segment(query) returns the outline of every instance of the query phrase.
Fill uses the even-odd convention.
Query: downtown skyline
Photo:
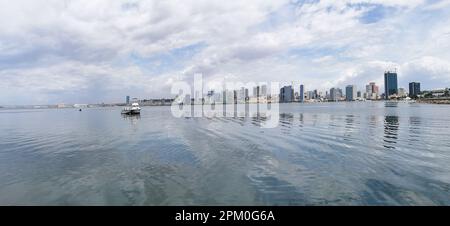
[[[218,84],[223,80],[234,82],[280,82],[280,88],[295,81],[294,88],[298,91],[300,83],[305,85],[305,92],[317,89],[323,92],[337,86],[344,90],[347,85],[355,85],[361,92],[370,81],[380,85],[380,93],[384,92],[382,72],[397,67],[399,87],[408,89],[409,82],[420,81],[423,90],[446,88],[450,83],[450,1],[444,1],[277,1],[223,2],[197,1],[70,1],[0,1],[0,105],[22,105],[31,104],[123,102],[124,96],[159,98],[171,97],[170,86],[177,81],[190,81],[196,72],[203,74],[207,83]]]

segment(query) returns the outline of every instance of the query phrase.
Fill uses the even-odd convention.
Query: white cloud
[[[45,102],[67,102],[120,101],[126,94],[143,97],[162,97],[167,95],[172,81],[191,78],[194,73],[202,73],[208,80],[219,80],[225,76],[229,79],[247,81],[272,81],[305,83],[309,88],[327,89],[331,86],[351,84],[363,85],[370,81],[381,82],[383,71],[390,65],[398,65],[402,85],[411,79],[422,81],[424,87],[433,87],[449,81],[448,76],[450,32],[450,6],[445,0],[430,4],[421,0],[371,1],[367,0],[329,1],[218,1],[194,0],[184,1],[90,0],[10,1],[0,0],[0,96],[0,104]],[[370,23],[366,23],[362,18],[369,18]]]

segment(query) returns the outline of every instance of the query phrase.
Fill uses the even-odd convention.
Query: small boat
[[[132,103],[131,107],[126,107],[122,110],[121,114],[125,114],[130,115],[140,114],[140,112],[141,108],[140,108],[138,103]]]

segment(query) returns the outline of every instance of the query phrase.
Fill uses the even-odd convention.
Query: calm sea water
[[[272,129],[260,128],[260,118],[173,118],[168,107],[144,107],[140,117],[121,117],[119,108],[84,109],[81,113],[73,109],[59,110],[0,110],[0,205],[7,205],[270,205],[450,205],[450,106],[400,103],[369,102],[357,103],[285,104],[280,106],[279,126]]]

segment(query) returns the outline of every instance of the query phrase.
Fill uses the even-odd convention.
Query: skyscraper
[[[417,97],[420,93],[420,83],[418,82],[410,82],[409,85],[409,97],[412,98],[417,98]]]
[[[365,97],[368,99],[377,99],[378,97],[379,88],[378,87],[375,83],[376,82],[371,82],[367,85],[366,86],[366,90]]]
[[[386,71],[384,74],[385,95],[385,99],[389,99],[390,96],[398,94],[398,84],[397,75],[396,71]]]
[[[374,95],[375,93],[377,97],[379,93],[379,87],[374,83],[376,82],[371,82],[370,84],[372,87],[372,92]]]
[[[314,91],[308,91],[307,94],[307,99],[311,100],[314,99],[315,99],[315,95]]]
[[[357,96],[356,90],[356,86],[354,85],[348,85],[346,88],[346,100],[348,101],[352,101],[356,100],[356,94]]]
[[[130,96],[126,96],[126,104],[129,105],[130,103]]]
[[[304,85],[300,85],[300,90],[299,95],[300,99],[299,97],[300,102],[304,102]]]
[[[338,101],[342,96],[342,90],[338,88],[331,88],[330,91],[330,100],[334,101]]]
[[[263,96],[267,96],[267,85],[262,85],[261,88],[260,92],[260,96],[265,97]]]
[[[246,93],[246,89],[245,87],[241,87],[240,92],[239,90],[238,101],[241,102],[245,102],[247,98]]]
[[[260,95],[260,86],[255,86],[257,87],[253,87],[253,97],[259,97]]]
[[[285,103],[292,102],[294,96],[294,92],[292,88],[292,86],[285,86],[280,89],[280,101],[281,103]]]

